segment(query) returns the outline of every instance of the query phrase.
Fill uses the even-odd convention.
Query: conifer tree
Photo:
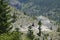
[[[10,7],[9,7],[7,2],[4,0],[0,0],[0,33],[4,33],[7,32],[7,28],[9,28],[11,24],[10,17],[12,16],[8,13],[10,12]]]
[[[32,26],[34,26],[34,23],[32,23]]]
[[[31,31],[32,27],[33,26],[29,26],[28,29],[28,37],[32,40],[34,39],[34,35],[32,29]]]
[[[57,30],[57,32],[60,32],[60,27],[58,27]]]
[[[24,12],[24,15],[26,15],[26,12]]]
[[[49,39],[52,40],[52,38]]]
[[[44,36],[43,39],[44,40]]]
[[[17,18],[15,11],[12,17],[13,18],[12,22],[14,23],[16,20],[16,16]]]
[[[39,28],[39,33],[36,34],[39,36],[41,36],[41,21],[38,22],[39,27],[38,30]]]
[[[16,33],[13,39],[14,40],[21,40],[19,39],[20,35],[19,28],[15,28],[16,32],[15,30]]]
[[[49,28],[52,30],[52,27]]]

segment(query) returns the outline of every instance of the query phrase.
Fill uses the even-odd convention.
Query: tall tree
[[[60,27],[58,27],[57,30],[57,32],[60,32]]]
[[[39,28],[39,33],[36,34],[39,36],[41,36],[41,21],[38,22],[39,27],[38,30]]]
[[[10,18],[11,20],[11,15],[9,14],[10,10],[10,7],[9,7],[7,2],[4,0],[0,0],[0,33],[4,33],[7,32],[7,28],[9,28],[11,23]]]
[[[34,39],[34,35],[32,29],[31,31],[32,27],[33,26],[29,26],[28,29],[28,37],[32,40]]]
[[[13,18],[12,22],[14,23],[17,19],[16,20],[17,17],[15,11],[12,17]]]
[[[25,11],[24,14],[25,15],[27,15]]]
[[[51,25],[50,30],[52,30],[52,26]]]

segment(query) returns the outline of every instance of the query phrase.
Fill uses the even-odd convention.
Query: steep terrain
[[[39,28],[38,23],[40,20],[42,24],[41,27],[42,30],[40,31],[50,31],[51,29],[50,30],[51,26],[53,30],[56,30],[57,28],[57,26],[53,24],[54,22],[46,17],[42,16],[36,16],[36,19],[33,18],[33,17],[26,15],[22,12],[17,9],[13,8],[12,6],[11,9],[12,9],[10,13],[13,15],[15,12],[16,18],[16,20],[13,24],[12,22],[13,26],[13,27],[12,31],[16,29],[14,28],[19,28],[19,31],[24,32],[24,33],[28,31],[28,27],[34,24],[35,25],[31,27],[33,27],[32,30],[35,30],[33,31],[38,32],[38,26]]]
[[[41,16],[36,16],[36,17],[29,16],[27,14],[24,14],[25,13],[11,6],[10,6],[11,12],[10,12],[12,16],[15,13],[16,16],[16,21],[12,23],[12,26],[13,27],[12,30],[10,32],[16,31],[16,27],[18,29],[19,32],[23,33],[23,35],[21,36],[22,37],[22,40],[28,40],[28,37],[26,37],[26,35],[28,33],[28,28],[30,26],[33,28],[31,30],[33,31],[33,33],[37,39],[38,38],[38,35],[37,34],[40,31],[38,29],[39,27],[38,22],[41,21],[42,24],[41,26],[41,32],[42,32],[41,40],[43,39],[44,35],[46,35],[49,34],[48,39],[50,38],[51,36],[53,37],[53,39],[55,40],[55,38],[57,38],[57,40],[58,40],[59,38],[58,38],[59,36],[58,36],[59,32],[58,33],[56,32],[58,26],[57,25],[55,25],[55,23],[56,21],[51,20],[47,17],[41,15]],[[34,26],[32,26],[34,24]],[[52,36],[53,35],[53,36]]]
[[[36,16],[41,15],[49,17],[48,18],[58,22],[59,23],[60,23],[59,19],[60,21],[60,0],[11,0],[9,1],[10,5],[11,5],[22,11],[27,13],[29,15],[36,15],[34,16],[38,15]]]

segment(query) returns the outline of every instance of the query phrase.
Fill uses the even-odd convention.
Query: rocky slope
[[[41,27],[41,31],[46,31],[50,32],[52,30],[50,28],[52,27],[53,30],[56,30],[57,26],[56,28],[56,24],[55,26],[52,22],[51,24],[52,21],[46,17],[42,16],[36,16],[36,19],[33,19],[33,17],[26,15],[24,15],[24,13],[12,7],[10,8],[12,9],[10,13],[13,15],[14,12],[16,16],[16,21],[13,23],[12,24],[13,28],[12,31],[16,29],[14,28],[19,28],[19,31],[25,33],[27,33],[28,29],[28,27],[34,24],[34,26],[32,26],[32,30],[36,33],[40,32],[38,31],[38,27],[39,27],[38,23],[40,20],[42,24]]]
[[[47,17],[41,15],[40,16],[35,16],[35,17],[30,16],[24,13],[25,13],[11,6],[10,6],[11,12],[10,12],[13,17],[14,12],[16,17],[16,21],[12,23],[12,26],[13,27],[12,30],[10,30],[11,32],[16,31],[16,27],[19,32],[23,33],[24,35],[22,35],[22,38],[24,38],[28,32],[28,28],[29,26],[32,26],[32,29],[31,29],[36,37],[36,38],[38,38],[38,35],[37,34],[39,31],[38,29],[39,28],[38,22],[41,21],[42,25],[41,26],[42,35],[41,38],[43,38],[45,34],[49,34],[49,36],[48,37],[50,38],[51,35],[55,39],[55,37],[58,38],[59,36],[58,36],[59,33],[56,32],[56,30],[58,26],[57,25],[55,25],[55,21],[51,20]],[[34,26],[32,26],[34,24]],[[52,27],[52,30],[51,30]],[[53,36],[52,35],[53,35]],[[23,37],[24,36],[24,37]]]
[[[59,6],[60,4],[60,0],[11,0],[9,1],[10,5],[11,5],[24,12],[25,12],[30,15],[36,15],[34,16],[39,15],[47,16],[48,18],[58,22],[59,24],[60,22],[60,6]]]

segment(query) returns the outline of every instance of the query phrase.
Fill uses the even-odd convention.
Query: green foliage
[[[15,12],[12,17],[13,18],[12,22],[14,23],[15,22],[17,17]]]
[[[43,39],[44,40],[44,36]]]
[[[34,40],[41,40],[38,38],[36,39]]]
[[[5,33],[0,35],[0,40],[12,40],[12,36],[9,34]]]
[[[0,35],[0,40],[19,40],[19,35],[22,35],[18,32],[15,32],[11,33],[5,33]]]
[[[20,33],[18,32],[14,32],[12,33],[13,37],[12,40],[19,40]]]
[[[38,23],[38,25],[41,25],[42,24],[40,20]]]
[[[27,15],[25,11],[24,14],[25,15]]]
[[[52,27],[49,28],[52,30]]]
[[[3,0],[0,0],[0,34],[3,33],[7,32],[7,28],[10,26],[11,22],[12,21],[9,21],[11,17],[10,13],[9,15],[10,9],[9,8],[11,7],[8,7],[8,3]]]
[[[60,32],[60,27],[58,27],[57,30],[57,32]]]
[[[34,35],[32,29],[31,31],[32,27],[30,25],[28,28],[28,34],[27,34],[30,39],[33,40],[34,39]]]
[[[33,20],[37,19],[36,16],[32,16]]]
[[[39,28],[39,33],[36,34],[39,36],[41,36],[41,21],[38,22],[39,27],[38,30]]]

